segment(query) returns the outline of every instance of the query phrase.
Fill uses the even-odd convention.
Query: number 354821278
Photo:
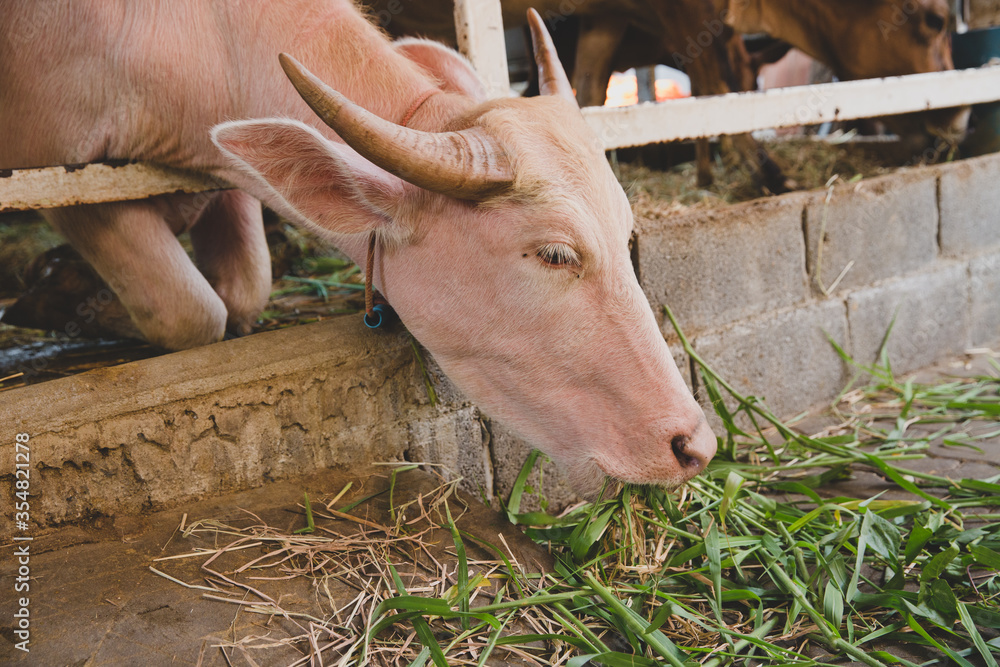
[[[15,437],[15,496],[17,500],[15,507],[16,514],[14,519],[18,522],[27,521],[29,508],[28,500],[30,485],[30,436],[25,433],[18,433]]]

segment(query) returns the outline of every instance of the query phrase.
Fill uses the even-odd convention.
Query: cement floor
[[[303,657],[303,652],[292,646],[269,648],[265,651],[221,650],[213,646],[254,635],[272,637],[276,642],[302,633],[286,619],[244,612],[238,607],[202,597],[203,591],[189,589],[149,571],[151,565],[183,581],[204,584],[203,557],[154,562],[161,557],[221,546],[202,536],[181,537],[178,528],[185,513],[188,524],[200,518],[211,518],[237,528],[263,524],[291,531],[304,526],[303,492],[308,492],[317,511],[324,509],[320,502],[329,499],[351,481],[353,487],[336,505],[342,506],[355,498],[384,492],[352,513],[373,524],[391,525],[388,509],[389,474],[385,468],[352,474],[330,471],[304,479],[270,484],[252,491],[206,500],[142,518],[107,519],[85,526],[67,526],[35,538],[30,544],[30,636],[29,653],[18,651],[12,623],[15,606],[12,591],[18,565],[6,546],[0,573],[4,591],[0,597],[0,663],[46,666],[76,665],[92,667],[118,665],[288,665]],[[459,528],[498,545],[501,532],[514,557],[532,567],[551,568],[549,555],[487,507],[465,496],[448,501]],[[323,616],[331,609],[325,591],[318,590],[314,578],[304,576],[281,581],[260,582],[259,590],[279,601],[284,610]],[[430,559],[452,564],[456,561],[450,532],[436,527],[422,540],[431,546],[424,554],[405,544],[395,562],[428,564]],[[441,486],[439,480],[419,470],[399,474],[392,499],[397,506]],[[331,580],[329,590],[339,607],[358,595],[358,591]],[[323,519],[316,522],[335,532],[356,533],[355,522]],[[469,560],[495,557],[467,539]],[[416,573],[399,564],[400,574],[409,586]],[[225,560],[214,564],[226,572]]]

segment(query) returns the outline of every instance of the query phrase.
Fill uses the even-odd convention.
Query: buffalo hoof
[[[28,266],[24,279],[29,290],[4,312],[0,321],[12,326],[60,332],[72,337],[97,338],[142,338],[126,310],[114,292],[79,254],[67,244],[52,249],[39,256]]]

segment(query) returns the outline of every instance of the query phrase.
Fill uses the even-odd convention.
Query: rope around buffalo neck
[[[365,279],[365,310],[364,321],[365,325],[372,329],[379,328],[383,323],[384,319],[383,315],[388,303],[384,297],[378,291],[373,289],[373,272],[375,252],[377,241],[376,231],[372,231],[369,238],[366,262]]]
[[[364,321],[365,325],[372,329],[378,328],[383,324],[385,311],[388,307],[388,302],[378,291],[373,288],[373,277],[375,257],[377,242],[377,231],[373,230],[370,234],[366,259],[365,276],[365,310]],[[406,110],[400,125],[406,127],[420,107],[431,97],[437,93],[442,92],[437,87],[427,91],[417,98],[415,102]]]

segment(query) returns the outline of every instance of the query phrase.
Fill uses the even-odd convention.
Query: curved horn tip
[[[293,82],[306,78],[309,73],[307,69],[296,59],[287,53],[282,52],[278,54],[279,63],[286,76]]]
[[[533,45],[533,51],[539,75],[540,94],[561,96],[576,105],[577,101],[571,84],[560,61],[548,30],[538,12],[533,8],[529,8],[527,14]]]
[[[288,78],[300,92],[303,85],[309,88],[317,88],[323,83],[295,58],[286,53],[281,52],[278,57],[280,65]]]
[[[529,7],[527,11],[528,24],[532,35],[533,46],[535,51],[539,50],[540,43],[544,41],[543,35],[548,35],[548,31],[538,11],[534,7]]]

